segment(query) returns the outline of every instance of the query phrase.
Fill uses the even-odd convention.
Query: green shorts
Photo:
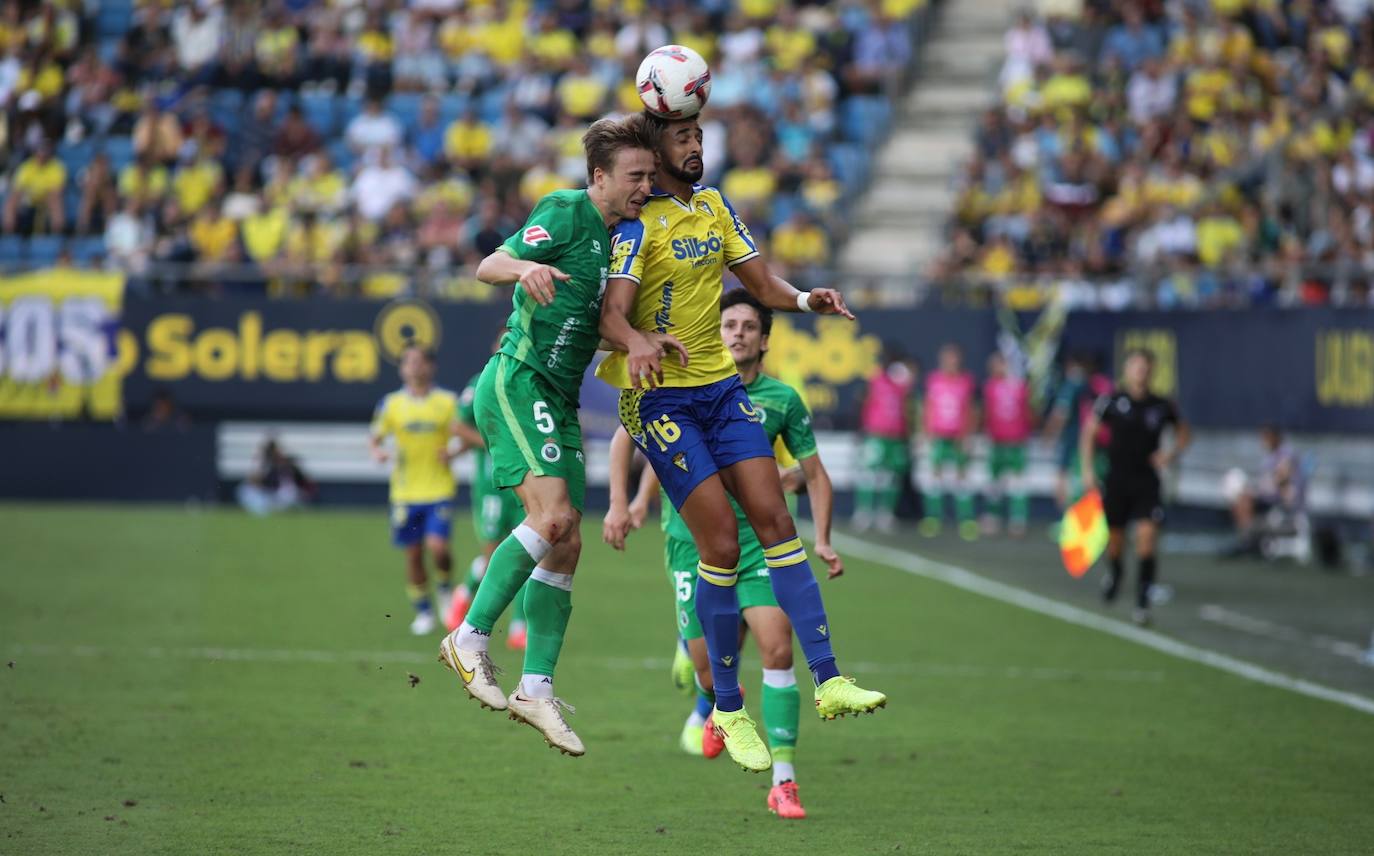
[[[862,449],[863,465],[866,469],[897,473],[907,472],[910,468],[909,448],[905,439],[869,436],[864,438]]]
[[[988,464],[990,476],[995,480],[1005,475],[1020,475],[1025,472],[1027,463],[1026,446],[1022,444],[1005,444],[993,443],[990,449]]]
[[[691,541],[665,536],[665,563],[670,584],[674,589],[676,621],[680,636],[686,640],[702,638],[703,632],[696,613],[694,600],[699,554]],[[741,537],[741,570],[735,587],[741,610],[761,606],[778,606],[772,587],[762,548],[756,537]]]
[[[930,450],[930,461],[933,468],[938,469],[947,464],[952,464],[961,470],[968,464],[968,454],[961,439],[937,437],[931,441]]]
[[[494,485],[499,488],[511,488],[522,483],[527,473],[564,479],[573,507],[581,512],[585,504],[586,476],[580,425],[576,408],[532,368],[505,354],[496,354],[488,362],[477,383],[474,402],[474,412],[478,428],[492,458]]]
[[[474,528],[479,540],[485,543],[500,542],[524,520],[525,512],[522,504],[513,489],[497,490],[485,490],[474,485],[472,498]]]

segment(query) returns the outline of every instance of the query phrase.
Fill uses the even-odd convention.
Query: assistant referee
[[[1103,587],[1103,600],[1110,603],[1116,598],[1122,576],[1126,526],[1135,520],[1135,551],[1139,561],[1136,606],[1132,616],[1136,624],[1149,624],[1150,590],[1157,573],[1156,545],[1159,527],[1164,519],[1160,473],[1181,455],[1190,442],[1190,430],[1174,401],[1152,394],[1149,387],[1155,361],[1152,352],[1141,349],[1128,352],[1123,369],[1123,382],[1115,391],[1099,398],[1081,434],[1079,447],[1085,490],[1096,488],[1096,475],[1093,469],[1093,440],[1100,426],[1106,425],[1111,433],[1107,447],[1108,469],[1103,492],[1103,503],[1109,530],[1107,551],[1111,572]],[[1171,449],[1160,449],[1163,431],[1172,424],[1174,431]]]

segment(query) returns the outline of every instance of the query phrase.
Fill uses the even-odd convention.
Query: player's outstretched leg
[[[441,660],[460,677],[467,692],[485,706],[495,710],[507,709],[507,697],[495,680],[496,669],[488,654],[491,632],[498,618],[523,585],[539,561],[548,555],[553,546],[528,524],[522,523],[501,544],[493,554],[487,572],[467,617],[441,644]]]
[[[817,714],[826,720],[849,713],[873,712],[886,704],[886,696],[879,692],[864,690],[840,675],[831,645],[831,631],[820,590],[794,523],[784,501],[777,469],[771,457],[741,460],[721,471],[722,479],[744,510],[752,527],[764,545],[764,555],[774,596],[790,621],[803,650],[816,687],[815,698]]]
[[[570,755],[579,756],[585,752],[582,742],[569,725],[564,714],[576,711],[554,695],[553,677],[572,610],[571,593],[574,578],[572,573],[540,566],[535,568],[530,576],[525,595],[528,636],[523,672],[519,687],[508,697],[509,718],[528,724],[541,732],[550,746]],[[571,537],[561,543],[549,557],[548,564],[568,571],[575,566],[580,544],[575,529]]]
[[[699,566],[695,600],[697,614],[706,640],[716,698],[712,721],[716,735],[722,739],[732,759],[746,770],[758,772],[768,769],[771,764],[771,757],[752,719],[744,708],[738,677],[740,611],[734,587],[739,569],[711,566],[702,561]]]
[[[771,812],[785,819],[804,819],[806,814],[799,797],[794,761],[799,729],[800,709],[800,694],[794,672],[792,658],[792,628],[783,611],[774,605],[758,605],[745,610],[746,620],[756,639],[764,665],[762,677],[762,716],[769,749],[773,759],[773,785],[768,794],[766,805]]]

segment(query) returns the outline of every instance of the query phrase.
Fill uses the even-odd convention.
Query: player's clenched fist
[[[518,281],[526,292],[530,296],[541,306],[547,306],[553,301],[557,282],[565,282],[571,279],[570,275],[550,265],[536,264],[531,267],[520,276]]]

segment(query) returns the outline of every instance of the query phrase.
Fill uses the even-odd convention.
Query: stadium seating
[[[305,181],[309,152],[327,151],[345,186],[372,160],[343,137],[373,95],[404,133],[394,159],[426,183],[435,157],[460,184],[482,191],[460,193],[466,234],[476,232],[478,201],[495,193],[503,229],[515,228],[527,208],[520,172],[551,162],[556,176],[539,180],[541,191],[583,181],[575,146],[587,116],[636,108],[637,102],[625,73],[650,46],[627,37],[640,22],[628,12],[614,12],[615,44],[596,40],[578,15],[558,19],[557,28],[569,27],[593,75],[605,85],[600,104],[571,111],[557,83],[575,68],[575,57],[538,51],[478,53],[454,35],[476,24],[474,11],[432,12],[433,4],[395,4],[383,29],[363,32],[363,16],[334,16],[331,7],[287,3],[294,69],[283,73],[273,40],[256,37],[269,29],[268,14],[256,4],[213,6],[201,24],[216,32],[221,52],[193,69],[173,34],[194,23],[188,3],[148,6],[137,17],[133,0],[108,0],[85,7],[68,4],[56,14],[89,43],[47,45],[64,77],[62,91],[46,95],[47,127],[67,131],[63,140],[51,140],[66,171],[62,194],[65,234],[4,235],[8,263],[45,264],[67,243],[77,264],[101,265],[100,234],[74,234],[83,173],[97,152],[107,154],[118,193],[140,192],[139,216],[151,221],[146,251],[174,246],[184,263],[185,243],[155,240],[188,227],[196,212],[166,201],[220,204],[236,181],[235,167],[249,160],[259,208],[287,204],[293,234],[302,209],[295,194],[279,194],[294,179]],[[785,24],[772,13],[741,3],[713,4],[705,33],[674,32],[667,12],[651,11],[647,22],[657,38],[693,44],[712,62],[718,90],[735,92],[705,114],[723,150],[709,158],[708,182],[725,183],[743,147],[758,149],[753,161],[770,167],[782,143],[774,128],[785,112],[774,84],[754,88],[775,60],[789,63],[789,74],[808,80],[804,124],[791,117],[791,168],[784,168],[775,198],[746,212],[753,232],[766,243],[772,230],[808,206],[833,233],[829,245],[843,238],[844,211],[869,181],[868,158],[892,126],[892,100],[866,83],[851,87],[849,70],[865,37],[911,38],[926,13],[926,0],[901,0],[872,7],[805,6]],[[322,213],[340,237],[333,262],[382,268],[407,266],[427,256],[416,245],[433,208],[428,195],[404,202],[411,236],[393,234],[383,245],[369,239],[374,225],[349,225],[349,208]],[[419,118],[429,95],[437,97],[441,131],[474,109],[482,128],[459,167],[447,161],[454,141],[429,131],[422,142]],[[816,141],[839,187],[837,192],[807,193],[796,165],[801,140]],[[220,163],[223,183],[209,194],[188,189],[211,174],[203,171],[182,182],[203,144]],[[120,175],[136,159],[135,139],[151,141],[163,163],[144,181]],[[12,181],[39,138],[29,133],[0,155],[0,168]],[[295,104],[317,139],[284,140],[278,134],[284,115]],[[180,137],[142,117],[143,105],[155,101],[181,122]],[[274,88],[278,95],[273,122],[260,124],[252,116],[261,88]],[[880,76],[890,81],[908,76],[910,51],[895,51]],[[240,253],[264,263],[288,256],[294,243],[284,236],[275,247]],[[425,44],[397,46],[412,16],[428,24]],[[353,50],[346,58],[316,49],[319,32],[338,37]],[[518,130],[505,127],[511,101],[538,123]],[[536,27],[519,6],[501,12],[514,30]],[[773,52],[809,43],[815,56],[774,58]],[[236,13],[244,12],[247,39],[225,37]],[[210,119],[209,136],[194,139],[193,120],[203,109]],[[97,47],[96,73],[77,66],[87,44]],[[473,246],[456,247],[459,265],[476,261]],[[301,172],[273,184],[273,172],[284,164]],[[417,82],[414,60],[429,62],[429,76]],[[97,105],[64,116],[67,104]],[[32,228],[47,232],[49,218],[37,217]],[[234,217],[250,210],[237,195]],[[336,17],[337,30],[312,25]],[[441,262],[453,268],[452,246]],[[585,118],[560,123],[561,113]],[[530,128],[550,128],[530,138]]]
[[[1374,52],[1374,14],[1366,3],[1222,3],[1116,4],[1053,4],[1045,20],[1026,13],[1005,33],[1006,60],[998,79],[999,103],[978,125],[972,158],[958,180],[946,251],[933,272],[936,278],[994,284],[1029,309],[1062,285],[1095,306],[1100,299],[1085,283],[1127,284],[1114,292],[1125,301],[1148,306],[1221,306],[1274,301],[1367,303],[1374,239],[1369,226],[1374,190],[1374,77],[1368,60]]]

